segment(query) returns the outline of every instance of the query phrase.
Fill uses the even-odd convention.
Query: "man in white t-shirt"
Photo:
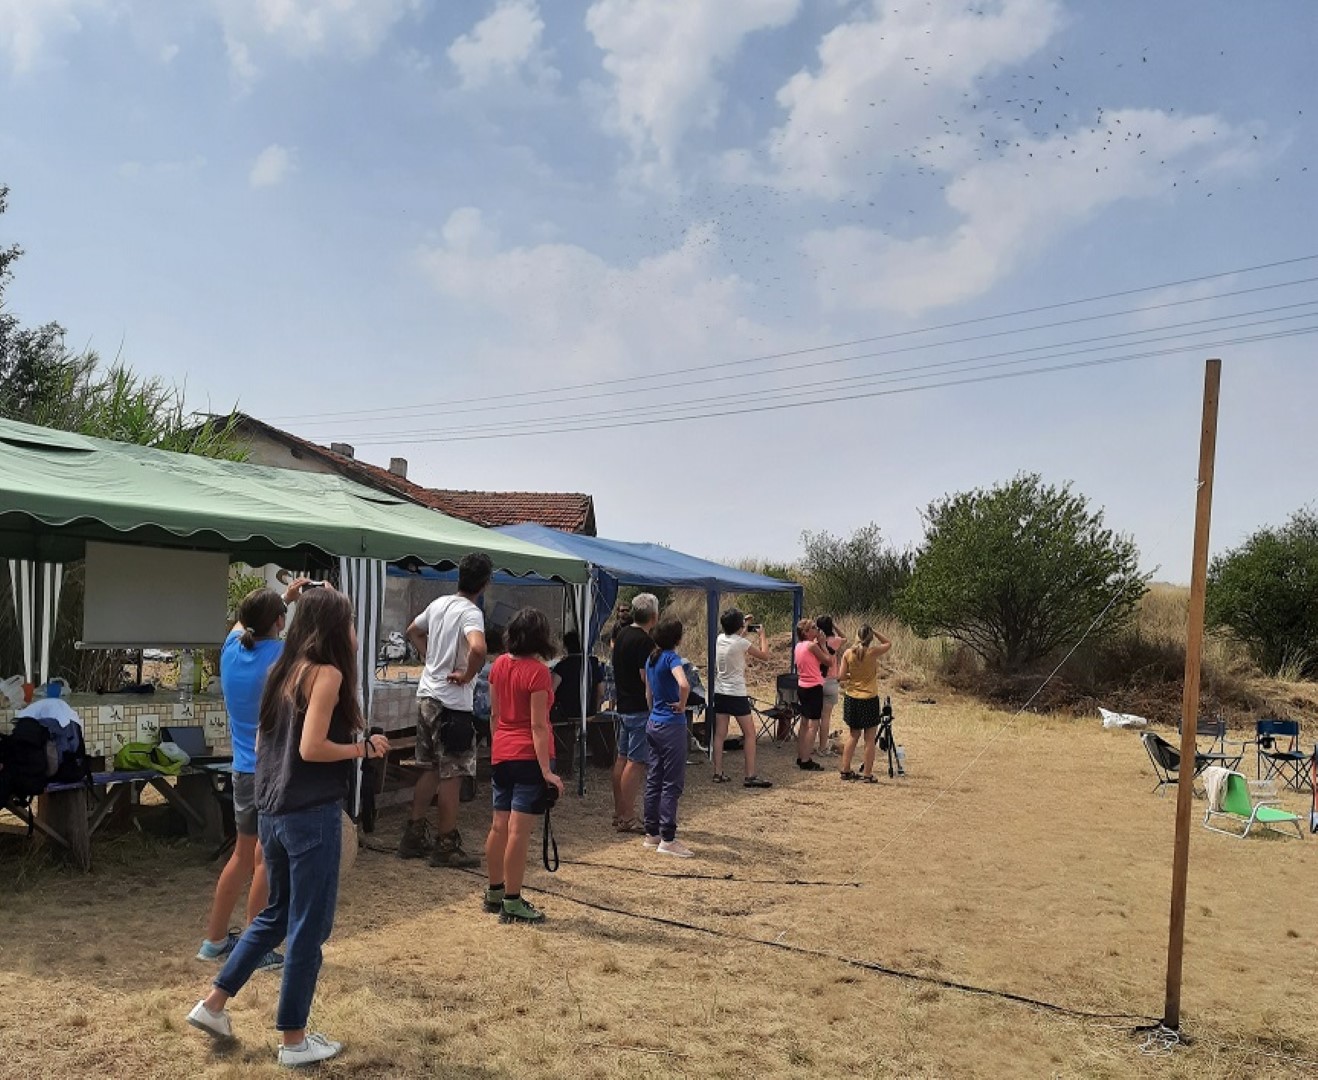
[[[486,554],[471,553],[460,562],[457,595],[435,599],[410,625],[406,635],[426,662],[418,687],[416,763],[423,771],[416,784],[410,817],[397,852],[402,859],[428,857],[431,865],[466,869],[479,865],[479,858],[464,851],[457,823],[462,777],[476,775],[476,743],[473,710],[474,681],[482,668],[487,653],[483,613],[476,603],[492,578],[492,562]],[[438,795],[438,829],[432,841],[427,817],[429,804]]]
[[[744,788],[768,788],[772,782],[759,778],[756,772],[756,734],[753,721],[753,712],[746,684],[746,665],[748,657],[761,660],[770,658],[765,632],[762,624],[752,626],[745,615],[734,608],[724,612],[720,619],[722,632],[716,641],[716,666],[713,703],[716,719],[713,750],[714,778],[715,783],[725,783],[730,779],[723,771],[724,742],[731,722],[734,718],[742,729],[745,766]],[[746,635],[751,628],[758,633],[758,645],[752,643]]]

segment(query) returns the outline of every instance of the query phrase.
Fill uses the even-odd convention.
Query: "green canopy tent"
[[[498,569],[517,575],[538,574],[578,585],[588,580],[588,569],[582,560],[462,521],[332,475],[287,470],[185,455],[0,420],[0,557],[8,557],[16,611],[22,631],[30,681],[37,674],[36,645],[41,644],[40,677],[47,679],[50,637],[58,601],[59,565],[82,558],[88,540],[228,553],[231,559],[255,565],[276,562],[289,568],[338,569],[342,586],[357,607],[364,705],[369,709],[374,672],[373,650],[383,597],[386,564],[392,561],[450,567],[469,551],[486,551]]]

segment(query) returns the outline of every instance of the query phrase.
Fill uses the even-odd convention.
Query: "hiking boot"
[[[404,859],[424,858],[432,855],[434,842],[429,822],[424,819],[408,822],[400,840],[397,852],[399,858]]]
[[[505,894],[505,888],[487,888],[485,892],[483,905],[485,912],[495,914],[501,913],[503,909],[503,905]]]
[[[470,869],[480,865],[480,859],[476,856],[467,853],[463,848],[460,832],[455,829],[438,837],[430,856],[430,865],[434,867],[445,867],[457,869]]]
[[[500,919],[500,923],[537,923],[544,920],[544,914],[520,896],[512,900],[504,899]]]

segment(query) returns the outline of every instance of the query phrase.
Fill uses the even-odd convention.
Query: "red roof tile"
[[[593,499],[589,494],[552,492],[492,492],[433,489],[419,485],[384,468],[343,455],[248,416],[243,416],[239,423],[327,463],[342,475],[370,487],[398,495],[445,514],[486,527],[525,523],[530,522],[571,532],[597,535]]]

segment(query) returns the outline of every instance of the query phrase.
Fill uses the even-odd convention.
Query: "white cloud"
[[[164,64],[170,64],[178,55],[180,51],[180,47],[175,43],[167,43],[160,48],[159,55],[160,61]]]
[[[1028,59],[1047,43],[1063,21],[1058,0],[1005,0],[985,14],[959,0],[931,0],[921,5],[890,6],[883,0],[871,0],[862,16],[831,29],[820,41],[818,70],[797,72],[777,93],[777,102],[787,110],[786,121],[767,139],[767,165],[757,164],[756,156],[739,151],[727,157],[731,179],[754,179],[828,198],[876,185],[874,178],[896,159],[945,169],[970,158],[983,115],[973,110],[977,79]]]
[[[277,144],[272,144],[264,149],[256,158],[249,173],[249,182],[251,187],[256,189],[280,185],[294,171],[295,165],[293,152],[286,148]]]
[[[11,69],[19,75],[32,69],[38,61],[43,48],[50,38],[81,31],[81,15],[105,10],[104,0],[0,0],[0,53],[7,53]]]
[[[968,168],[946,188],[947,205],[961,217],[961,223],[946,234],[900,240],[875,229],[853,226],[808,234],[803,250],[813,265],[822,302],[835,308],[883,308],[914,314],[979,296],[1067,231],[1121,200],[1169,195],[1181,186],[1251,161],[1246,135],[1213,116],[1175,117],[1161,111],[1131,109],[1106,114],[1098,128],[1064,132],[1040,139],[1021,139],[1000,158]]]
[[[539,82],[557,77],[557,73],[548,63],[541,44],[545,25],[536,0],[500,0],[493,10],[467,33],[454,40],[446,53],[457,71],[464,89],[479,89],[493,82],[514,77],[524,70]]]
[[[755,31],[786,25],[796,16],[801,0],[719,0],[712,2],[674,2],[670,0],[595,0],[586,15],[586,26],[604,55],[603,66],[614,79],[605,117],[608,126],[629,141],[636,163],[657,180],[669,171],[683,136],[692,128],[711,124],[717,116],[721,102],[716,70],[735,56],[744,38]]]
[[[765,329],[743,314],[751,291],[745,280],[717,269],[718,237],[713,225],[692,226],[677,247],[629,265],[615,266],[577,244],[547,242],[528,247],[505,247],[480,210],[469,207],[454,211],[443,229],[443,239],[419,252],[420,267],[441,295],[479,313],[486,338],[484,360],[497,364],[501,378],[543,372],[550,363],[557,374],[612,374],[660,370],[711,356],[743,355],[764,345]]]
[[[401,20],[420,11],[424,0],[211,0],[224,32],[230,63],[236,78],[248,85],[260,72],[253,56],[258,48],[268,45],[300,58],[334,53],[357,60],[374,54]]]

